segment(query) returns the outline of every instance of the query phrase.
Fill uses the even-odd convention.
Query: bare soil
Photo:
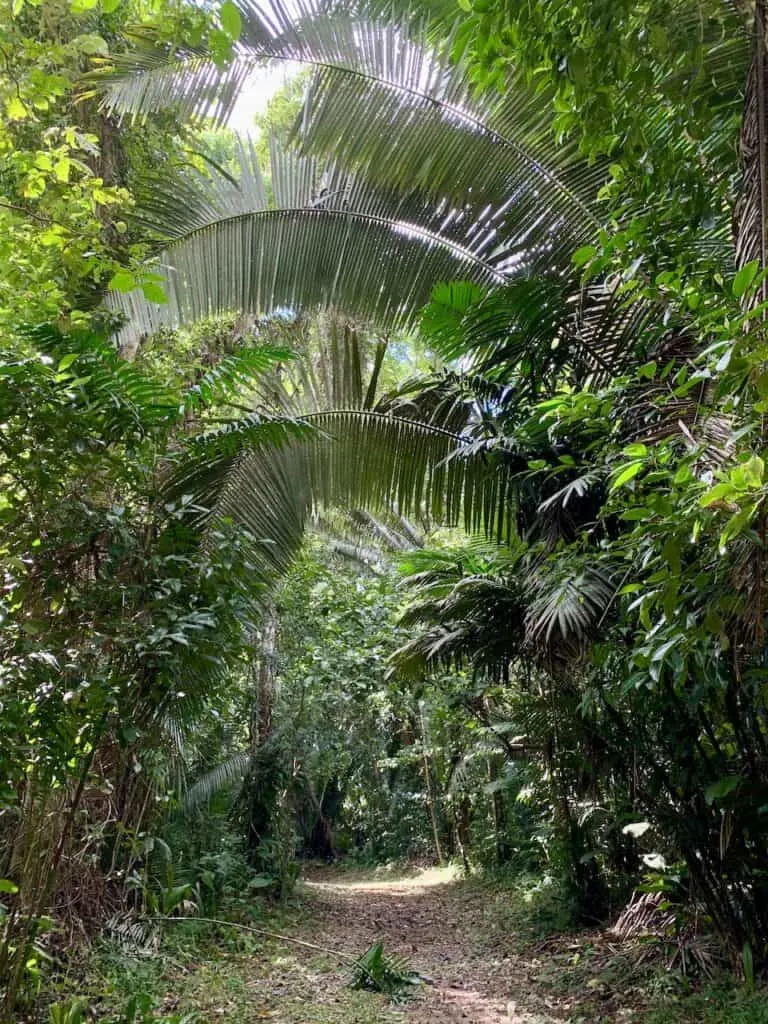
[[[554,1018],[518,1006],[522,965],[514,955],[478,945],[478,932],[482,932],[483,907],[478,892],[466,888],[446,870],[431,869],[419,872],[410,878],[383,879],[379,876],[355,878],[314,873],[305,883],[317,929],[317,941],[356,955],[381,938],[387,951],[405,954],[426,981],[408,1003],[403,1014],[406,1020],[438,1024],[541,1024]]]

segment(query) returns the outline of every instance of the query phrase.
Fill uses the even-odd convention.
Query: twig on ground
[[[186,922],[184,923],[195,922],[206,923],[228,927],[300,945],[318,951],[330,954],[354,963],[358,960],[356,956],[293,937],[263,929],[221,919],[217,919],[196,916],[192,917],[177,917],[158,915],[141,917],[142,920],[151,921],[162,921],[176,923]]]

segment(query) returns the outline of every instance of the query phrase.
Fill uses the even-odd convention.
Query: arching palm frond
[[[337,434],[345,435],[345,427],[320,428],[322,437],[314,436],[318,423],[330,417],[338,420],[338,411],[343,409],[352,421],[356,412],[376,413],[369,419],[377,425],[390,409],[378,400],[379,378],[388,343],[386,338],[370,338],[350,321],[331,313],[307,321],[298,319],[293,359],[278,365],[252,382],[246,397],[258,411],[261,431],[268,422],[297,430],[296,439],[312,440],[315,445],[345,445]],[[327,451],[313,456],[305,452],[305,465],[295,464],[292,471],[301,475],[313,472],[318,458],[317,476],[330,487],[323,497],[315,487],[308,512],[299,512],[295,525],[298,533],[307,513],[306,527],[323,534],[342,554],[373,564],[380,562],[384,551],[403,551],[423,543],[420,534],[398,509],[396,498],[386,501],[372,496],[366,483],[365,505],[373,504],[377,513],[351,505],[347,487],[329,479],[329,470],[338,456],[350,478],[360,479],[356,461],[350,470],[348,453]],[[222,447],[222,437],[228,430],[238,434],[240,424],[232,424],[211,435],[213,442],[225,458],[238,454],[232,447]],[[459,432],[437,432],[442,442],[447,436],[460,445]],[[303,482],[293,492],[293,496],[308,496]],[[271,467],[264,464],[259,470],[270,480]],[[429,518],[426,507],[411,510]],[[409,417],[402,416],[398,418],[405,424]],[[434,458],[441,459],[442,453],[435,453]],[[370,435],[372,427],[362,429]]]
[[[152,26],[134,26],[127,34],[133,46],[125,52],[110,55],[97,73],[88,77],[103,91],[103,107],[110,113],[135,118],[170,110],[185,119],[205,119],[219,125],[226,121],[241,91],[254,71],[269,61],[297,61],[312,65],[331,64],[349,61],[349,24],[360,17],[362,5],[350,0],[323,1],[304,0],[286,5],[279,0],[237,0],[242,26],[233,60],[225,65],[217,64],[205,46],[169,45]],[[383,6],[377,16],[387,19],[391,12]]]
[[[419,194],[437,208],[445,228],[450,222],[471,221],[475,247],[482,241],[486,249],[501,241],[506,272],[523,267],[540,272],[567,264],[571,252],[603,223],[596,196],[605,179],[605,168],[582,160],[573,144],[555,143],[550,130],[551,97],[515,79],[502,94],[480,95],[472,84],[468,62],[455,54],[455,27],[436,42],[434,12],[406,8],[399,12],[374,4],[303,2],[289,8],[276,0],[266,4],[240,0],[243,28],[234,62],[222,70],[199,49],[178,50],[156,45],[146,30],[137,36],[135,49],[115,58],[96,78],[109,112],[140,116],[170,107],[183,116],[226,120],[251,70],[266,60],[301,61],[315,69],[294,136],[306,152],[364,176],[367,183],[389,192]]]
[[[188,388],[184,395],[184,406],[187,411],[198,410],[214,402],[227,404],[229,399],[241,396],[243,391],[253,387],[258,376],[273,368],[275,364],[292,360],[294,356],[290,350],[261,346],[247,348],[242,346],[234,353],[223,358],[214,366],[202,374],[197,381]]]
[[[182,810],[187,813],[196,810],[208,802],[216,793],[241,781],[247,776],[251,762],[251,755],[247,752],[241,752],[233,755],[226,760],[214,766],[198,778],[185,792],[181,802]]]
[[[350,23],[343,61],[325,64],[314,72],[294,135],[304,151],[323,156],[331,151],[342,166],[365,174],[366,180],[400,191],[415,187],[445,204],[445,216],[456,216],[456,210],[472,210],[477,232],[510,242],[514,237],[518,254],[514,265],[541,272],[567,264],[571,254],[584,240],[592,238],[603,221],[595,198],[606,177],[605,167],[582,160],[574,146],[555,142],[550,129],[550,97],[512,78],[503,93],[481,94],[473,87],[467,62],[456,58],[451,35],[437,48],[430,41],[430,22],[404,21]]]
[[[164,484],[164,498],[170,502],[182,502],[192,513],[191,522],[209,546],[217,544],[218,529],[235,523],[249,549],[252,579],[257,586],[254,598],[258,602],[266,589],[288,566],[302,539],[310,499],[303,473],[301,444],[314,433],[310,425],[296,421],[251,415],[203,433],[187,441],[183,451],[178,455]]]
[[[257,186],[258,170],[250,153],[242,149],[247,185],[244,189],[229,181],[211,191],[208,178],[189,176],[181,189],[176,182],[161,191],[146,213],[165,236],[167,245],[159,257],[159,268],[165,276],[166,304],[149,303],[140,292],[110,294],[110,306],[129,320],[118,336],[122,346],[135,346],[137,338],[166,325],[176,325],[224,311],[269,313],[328,308],[389,327],[411,323],[438,281],[460,276],[487,287],[504,281],[505,250],[485,237],[475,238],[470,220],[445,224],[442,214],[417,194],[402,196],[380,190],[332,168],[322,168],[316,161],[273,151],[272,183],[277,207],[266,207]]]
[[[506,494],[498,472],[484,460],[453,457],[462,449],[462,438],[440,428],[374,411],[356,409],[313,413],[289,424],[270,421],[255,428],[264,431],[306,431],[303,435],[278,446],[268,432],[265,444],[260,434],[255,442],[246,423],[233,425],[226,439],[232,447],[213,459],[207,451],[199,458],[182,462],[168,486],[169,499],[187,495],[187,501],[200,509],[199,528],[211,531],[222,519],[233,523],[250,538],[254,565],[263,576],[275,578],[289,564],[299,545],[312,508],[340,505],[349,508],[390,509],[394,502],[402,515],[425,511],[435,522],[461,523],[469,530],[504,536],[512,530],[511,508],[499,495]]]

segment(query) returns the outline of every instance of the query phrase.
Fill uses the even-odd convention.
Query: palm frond
[[[269,414],[296,417],[331,408],[378,408],[378,391],[381,368],[388,346],[387,338],[373,339],[353,321],[330,312],[314,316],[311,323],[296,318],[299,331],[293,360],[260,377],[254,389],[254,401],[257,408]]]
[[[169,45],[157,30],[147,26],[134,26],[127,33],[132,45],[128,51],[112,55],[102,61],[100,70],[88,77],[89,83],[97,85],[103,93],[103,107],[108,113],[140,119],[161,111],[171,111],[186,119],[204,119],[222,125],[231,113],[239,94],[254,71],[268,60],[299,61],[310,64],[344,62],[350,23],[361,16],[359,4],[342,0],[332,3],[301,0],[286,6],[281,0],[238,0],[242,26],[233,61],[224,66],[218,66],[204,46]],[[385,18],[389,12],[382,9],[378,15]]]
[[[189,812],[197,809],[208,802],[216,793],[242,780],[248,773],[251,762],[251,755],[246,752],[241,752],[216,765],[195,781],[186,791],[181,802],[181,807],[184,812]]]
[[[66,376],[62,375],[61,386],[74,392],[76,404],[88,410],[90,422],[98,427],[102,441],[124,441],[128,435],[145,435],[157,430],[165,430],[178,419],[180,398],[168,388],[137,367],[119,358],[115,348],[101,336],[88,332],[71,332],[65,335],[52,325],[42,325],[26,332],[32,345],[66,370]]]
[[[455,217],[465,203],[473,207],[477,229],[500,237],[515,231],[530,254],[532,234],[537,234],[543,267],[552,262],[551,246],[566,240],[570,251],[601,224],[595,197],[605,178],[604,167],[584,162],[572,144],[554,144],[550,130],[551,97],[514,79],[503,94],[480,96],[472,84],[467,61],[456,54],[455,37],[458,21],[437,46],[434,19],[426,10],[406,9],[399,13],[374,5],[304,2],[290,8],[274,0],[268,4],[240,0],[243,28],[235,61],[221,70],[198,49],[182,50],[155,45],[146,30],[136,38],[136,51],[114,57],[99,77],[108,110],[139,116],[170,106],[183,116],[227,117],[250,72],[264,59],[302,61],[316,68],[300,123],[300,137],[306,150],[325,157],[331,152],[344,166],[365,169],[368,179],[391,188],[415,187],[450,201]],[[549,196],[545,210],[538,199],[541,192]],[[477,213],[491,206],[481,223]]]
[[[529,383],[534,392],[566,367],[577,381],[604,382],[623,369],[636,355],[651,346],[664,329],[662,316],[647,303],[623,299],[618,291],[598,284],[584,291],[576,281],[561,277],[524,277],[483,293],[473,281],[438,285],[421,317],[420,328],[432,347],[447,360],[461,359],[471,373],[486,374],[493,380],[507,380],[515,376],[522,384]]]
[[[170,104],[183,115],[227,116],[252,67],[265,58],[307,61],[317,68],[295,133],[304,151],[355,172],[388,208],[400,196],[400,220],[409,224],[428,207],[435,221],[432,230],[479,255],[500,274],[566,266],[571,252],[601,225],[596,196],[606,174],[599,165],[588,165],[570,145],[555,145],[549,129],[550,98],[517,80],[502,94],[481,97],[472,85],[467,62],[450,56],[451,39],[436,48],[431,20],[408,11],[394,18],[391,11],[371,16],[349,4],[303,3],[290,10],[275,0],[269,5],[241,2],[244,28],[237,60],[221,71],[199,51],[179,51],[153,47],[145,32],[135,53],[114,58],[112,68],[99,76],[107,110],[140,115]],[[297,206],[295,194],[290,203],[278,198],[279,207]]]
[[[225,68],[219,68],[204,48],[172,47],[158,39],[158,33],[147,27],[134,26],[127,34],[132,46],[127,52],[112,55],[102,62],[100,70],[86,77],[88,86],[97,85],[104,95],[102,106],[107,114],[141,119],[161,111],[171,111],[184,120],[209,117],[217,124],[222,124],[228,119],[239,96],[257,65],[253,57],[240,55]]]
[[[403,994],[410,986],[419,984],[422,980],[417,972],[413,971],[406,957],[400,954],[385,954],[382,940],[372,946],[352,964],[352,975],[349,986],[354,989],[364,989],[384,993],[393,998]]]
[[[172,167],[140,177],[135,186],[136,208],[131,215],[132,220],[147,237],[165,244],[226,219],[268,208],[268,200],[258,157],[251,139],[236,137],[234,157],[236,172],[235,176],[202,154],[203,168],[187,165],[177,168]]]
[[[222,521],[234,524],[248,541],[254,570],[264,580],[275,579],[286,568],[297,551],[313,509],[335,506],[390,510],[395,503],[401,515],[425,513],[437,522],[462,523],[466,529],[496,536],[508,535],[514,528],[502,473],[482,459],[459,459],[463,438],[434,426],[369,410],[352,409],[313,413],[296,420],[267,420],[257,417],[233,423],[223,433],[221,428],[186,443],[191,454],[181,459],[165,487],[168,500],[182,500],[199,511],[197,527],[210,535]]]
[[[480,672],[503,679],[512,660],[523,655],[526,640],[525,627],[524,569],[518,553],[495,554],[493,559],[474,556],[471,551],[447,553],[423,551],[408,557],[410,568],[418,570],[406,578],[407,585],[415,589],[416,596],[401,617],[401,624],[411,630],[418,630],[413,638],[395,653],[393,660],[400,672],[417,676],[440,667],[452,668],[469,666],[474,673]]]
[[[278,208],[259,206],[258,190],[249,186],[241,193],[229,186],[221,189],[219,202],[192,202],[195,193],[208,196],[209,178],[190,176],[181,191],[174,180],[153,206],[152,216],[159,229],[169,241],[157,264],[165,276],[166,304],[149,303],[140,291],[109,294],[109,305],[129,321],[119,334],[120,344],[130,346],[139,337],[166,325],[175,325],[230,310],[261,314],[333,307],[343,313],[390,327],[411,323],[438,281],[460,276],[486,286],[503,281],[504,251],[485,238],[474,239],[470,224],[446,224],[434,206],[415,194],[404,196],[387,193],[313,160],[273,150],[272,181]]]
[[[241,347],[234,354],[225,357],[200,377],[184,394],[184,406],[187,411],[198,410],[206,407],[214,401],[225,402],[230,398],[242,395],[243,391],[254,388],[254,378],[258,375],[262,375],[276,365],[292,359],[294,355],[290,350],[261,346],[249,348]]]
[[[562,487],[539,504],[539,511],[543,513],[555,509],[565,510],[573,499],[583,498],[600,478],[600,474],[595,471],[588,471],[572,478]]]
[[[429,20],[415,28],[412,18],[397,22],[349,24],[344,60],[327,64],[315,71],[295,134],[303,150],[320,156],[331,152],[342,166],[364,173],[367,180],[398,191],[415,187],[443,203],[445,217],[472,216],[477,234],[502,239],[511,254],[508,269],[521,266],[540,271],[567,264],[572,250],[595,233],[602,221],[595,198],[607,175],[601,164],[587,164],[572,145],[555,143],[550,130],[551,97],[512,78],[503,93],[481,94],[473,87],[467,62],[456,58],[450,37],[437,49],[430,42]]]
[[[526,621],[526,629],[532,643],[544,643],[551,647],[559,646],[562,650],[576,652],[591,635],[605,614],[617,590],[611,574],[597,564],[573,572],[572,568],[561,574],[551,569],[535,578],[533,595]]]

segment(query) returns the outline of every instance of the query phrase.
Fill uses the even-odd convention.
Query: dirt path
[[[521,945],[506,893],[454,877],[449,870],[427,869],[393,877],[381,872],[355,873],[328,868],[308,872],[299,889],[300,906],[284,913],[272,912],[262,926],[287,938],[253,937],[225,929],[181,970],[166,975],[166,1012],[196,1010],[200,1022],[300,1024],[593,1024],[642,1020],[642,1002],[631,960],[604,932],[557,936]],[[427,979],[407,1002],[392,1005],[383,995],[350,989],[350,959],[358,957],[381,938],[386,952],[405,954],[414,969]]]
[[[314,873],[304,883],[312,908],[312,917],[317,923],[316,940],[321,944],[357,955],[378,939],[383,939],[385,950],[404,954],[428,981],[405,1008],[380,1017],[381,1021],[406,1019],[431,1024],[541,1024],[553,1018],[531,1013],[519,1006],[515,994],[519,987],[521,964],[510,954],[489,948],[482,940],[483,908],[479,892],[462,886],[448,871],[432,869],[394,880]]]

